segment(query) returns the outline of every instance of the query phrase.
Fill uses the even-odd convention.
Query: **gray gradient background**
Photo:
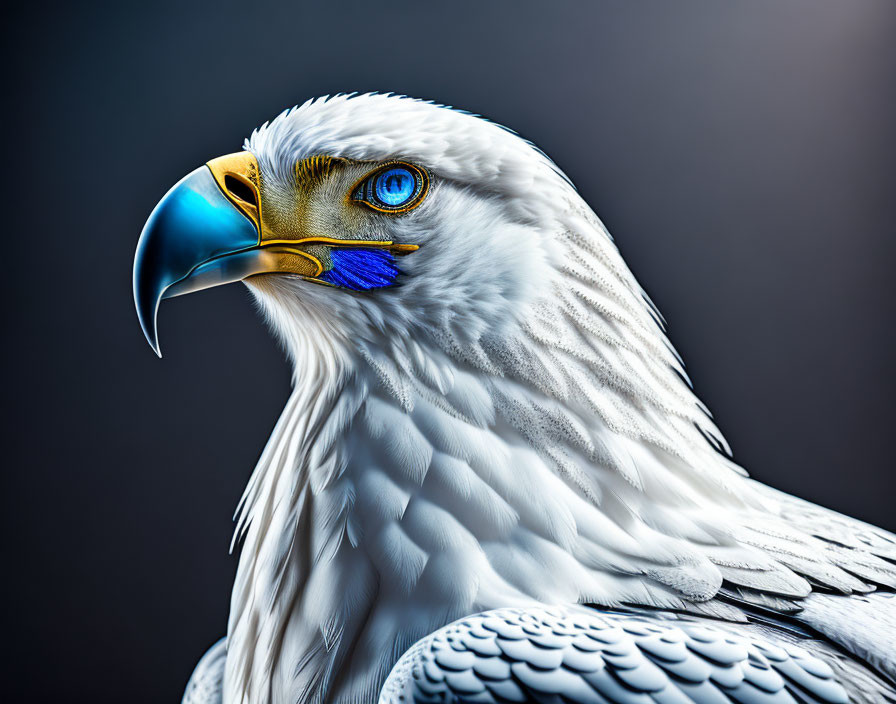
[[[896,219],[896,4],[890,0],[742,0],[735,2],[406,3],[345,1],[323,5],[244,2],[58,7],[20,4],[4,21],[4,304],[3,583],[7,590],[5,701],[176,702],[196,658],[224,631],[235,559],[227,555],[233,507],[288,394],[289,370],[240,285],[164,303],[160,319],[164,361],[157,360],[141,337],[130,297],[130,270],[135,242],[148,211],[175,180],[211,157],[237,150],[252,127],[312,95],[351,90],[389,90],[430,98],[477,111],[532,138],[564,168],[608,226],[633,270],[663,311],[695,382],[743,464],[759,479],[893,529],[894,335],[894,223]]]

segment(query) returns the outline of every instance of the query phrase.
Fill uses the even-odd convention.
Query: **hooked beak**
[[[416,250],[417,246],[384,241],[350,240],[319,236],[279,239],[267,224],[262,202],[257,160],[250,152],[242,152],[214,159],[183,178],[158,203],[148,218],[137,245],[133,276],[134,297],[139,320],[146,339],[157,355],[162,357],[158,341],[157,316],[160,300],[268,273],[289,273],[320,284],[332,285],[321,275],[325,267],[323,262],[305,248],[316,245],[331,247],[371,247],[401,254]]]
[[[238,253],[249,253],[259,242],[257,229],[250,219],[234,207],[221,191],[207,165],[192,172],[175,185],[155,207],[145,225],[138,243],[135,259],[133,285],[138,317],[146,339],[157,354],[161,356],[157,335],[157,314],[160,299],[241,278],[241,268],[251,262],[246,256],[240,257]]]
[[[242,152],[214,159],[186,176],[171,189],[154,208],[143,229],[136,250],[133,277],[134,296],[138,317],[146,339],[160,358],[161,353],[158,341],[157,317],[160,300],[244,279],[252,275],[275,272],[286,272],[311,277],[317,276],[322,268],[320,261],[308,253],[287,246],[275,247],[273,242],[262,243],[263,232],[257,163],[252,153]]]

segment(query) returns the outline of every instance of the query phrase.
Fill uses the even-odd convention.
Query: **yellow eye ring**
[[[381,165],[372,172],[366,175],[352,187],[350,199],[376,211],[391,214],[406,213],[420,205],[429,191],[429,177],[425,170],[413,164],[400,161],[393,161]]]

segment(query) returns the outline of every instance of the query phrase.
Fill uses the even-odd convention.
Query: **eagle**
[[[753,481],[737,463],[705,405],[696,396],[659,313],[626,265],[608,232],[565,174],[545,153],[507,128],[463,110],[393,94],[348,94],[312,99],[254,130],[241,152],[212,159],[175,184],[150,214],[137,245],[133,283],[137,312],[145,337],[158,354],[157,314],[160,300],[231,282],[244,281],[286,352],[293,368],[292,392],[238,504],[234,542],[242,544],[226,635],[199,662],[183,696],[185,704],[414,704],[445,702],[569,704],[871,702],[896,701],[896,535]]]

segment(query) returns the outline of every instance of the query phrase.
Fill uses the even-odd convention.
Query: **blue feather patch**
[[[391,286],[401,271],[395,266],[393,253],[383,249],[344,249],[334,248],[330,250],[332,268],[318,277],[333,285],[359,291]]]

